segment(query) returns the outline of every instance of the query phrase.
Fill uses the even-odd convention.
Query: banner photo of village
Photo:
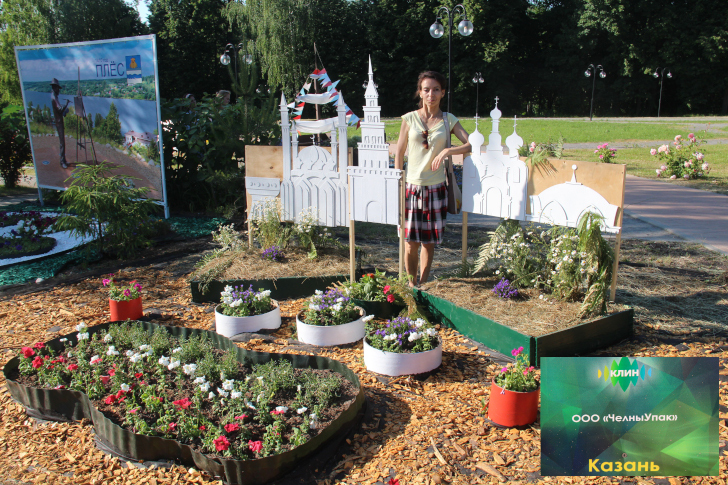
[[[154,199],[163,199],[162,165],[159,150],[159,122],[155,48],[153,35],[97,42],[39,46],[17,47],[16,52],[32,147],[38,187],[61,189],[68,187],[75,168],[80,164],[97,164],[106,161],[114,167],[112,173],[129,177],[135,187],[149,187],[148,197]]]

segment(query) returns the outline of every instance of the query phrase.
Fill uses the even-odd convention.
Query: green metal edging
[[[349,275],[334,275],[330,276],[298,277],[287,277],[272,279],[242,280],[212,280],[203,293],[200,289],[202,282],[195,280],[190,282],[193,303],[220,303],[220,294],[226,286],[239,286],[247,289],[251,284],[255,290],[271,290],[271,297],[280,300],[291,298],[299,298],[313,295],[316,289],[322,290],[338,282],[343,282],[349,279]]]
[[[415,299],[435,320],[488,347],[505,355],[509,355],[513,349],[523,346],[531,365],[539,365],[541,357],[581,355],[598,349],[607,347],[633,335],[634,310],[632,309],[609,315],[562,330],[536,337],[524,334],[469,310],[460,307],[449,301],[415,288]]]
[[[341,438],[356,422],[358,415],[365,405],[365,397],[357,375],[342,363],[325,357],[294,354],[279,354],[250,351],[236,346],[232,341],[211,331],[177,327],[163,326],[147,322],[139,322],[150,334],[157,328],[163,328],[177,338],[187,338],[198,335],[206,335],[216,347],[225,350],[236,349],[239,362],[251,364],[264,363],[274,359],[284,359],[290,361],[295,368],[330,369],[340,373],[358,389],[357,396],[342,413],[319,434],[304,444],[283,453],[253,460],[212,459],[175,440],[152,436],[139,435],[118,426],[96,409],[86,395],[79,391],[34,388],[20,384],[8,378],[9,373],[18,369],[19,357],[14,357],[5,365],[3,370],[9,392],[14,399],[27,408],[29,413],[48,419],[75,420],[86,418],[93,422],[97,436],[103,444],[119,455],[140,461],[173,460],[198,467],[214,476],[222,477],[229,484],[245,484],[264,483],[277,478],[291,470],[325,446],[329,440]],[[73,333],[45,342],[49,348],[58,351],[64,349],[60,338],[66,338],[76,344],[77,333]],[[120,322],[112,322],[88,328],[92,334]]]

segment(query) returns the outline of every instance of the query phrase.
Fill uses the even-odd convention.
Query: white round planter
[[[304,343],[319,346],[331,346],[342,345],[362,340],[365,334],[365,324],[363,319],[366,315],[365,310],[361,309],[361,317],[354,321],[342,325],[324,326],[310,325],[303,322],[298,314],[296,320],[298,340]]]
[[[397,353],[382,351],[371,347],[364,338],[363,346],[364,350],[364,360],[366,368],[370,371],[383,375],[394,376],[419,374],[431,371],[439,367],[442,362],[442,342],[434,349],[428,351],[416,353]]]
[[[278,329],[281,325],[281,319],[279,303],[275,300],[271,300],[275,307],[274,309],[266,313],[260,315],[240,317],[228,316],[218,312],[220,305],[216,306],[215,311],[215,329],[218,334],[228,338],[241,333],[250,332],[254,332],[263,329]]]

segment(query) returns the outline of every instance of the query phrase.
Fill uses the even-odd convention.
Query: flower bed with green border
[[[356,374],[339,362],[328,358],[304,355],[266,353],[250,351],[237,347],[232,341],[213,332],[182,327],[169,327],[140,321],[146,332],[153,333],[156,328],[163,328],[177,339],[185,339],[205,334],[217,349],[225,350],[236,349],[238,361],[250,364],[262,364],[271,360],[286,359],[296,368],[330,369],[341,374],[359,390],[356,398],[332,423],[309,441],[287,452],[254,460],[212,459],[175,440],[152,436],[139,435],[118,426],[96,409],[84,393],[61,389],[42,389],[26,386],[7,378],[18,368],[19,360],[16,356],[4,366],[7,387],[12,397],[26,408],[30,415],[56,420],[71,420],[90,419],[93,423],[97,438],[103,445],[119,455],[141,461],[175,460],[187,465],[196,467],[231,484],[265,483],[285,474],[333,440],[342,439],[345,434],[356,422],[365,404],[364,394]],[[75,340],[75,333],[45,342],[47,346],[56,351],[63,350],[62,338]],[[117,323],[108,323],[87,329],[92,334],[108,328]]]
[[[451,302],[420,290],[415,290],[415,298],[418,304],[431,315],[433,319],[494,350],[507,355],[515,348],[524,347],[531,365],[538,365],[541,357],[551,357],[580,355],[615,344],[624,339],[632,336],[633,330],[634,310],[632,309],[612,314],[562,330],[539,336],[530,336],[512,329],[495,321],[458,306]]]

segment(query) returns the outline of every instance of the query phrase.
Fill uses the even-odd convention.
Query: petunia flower
[[[224,436],[220,436],[214,440],[213,441],[216,451],[220,452],[228,449],[230,445],[230,443],[226,437]]]
[[[231,433],[237,431],[239,431],[240,427],[237,423],[229,423],[224,426],[224,428],[227,433]]]
[[[249,450],[253,452],[254,453],[258,453],[263,450],[262,449],[262,441],[255,441],[249,440],[248,444],[249,448]]]

